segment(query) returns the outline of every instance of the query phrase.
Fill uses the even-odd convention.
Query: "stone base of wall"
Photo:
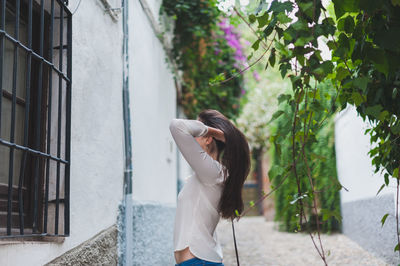
[[[125,216],[127,207],[123,204],[120,205],[120,214],[118,218],[118,248],[118,257],[119,265],[132,265],[136,266],[161,265],[175,265],[173,249],[173,233],[175,214],[176,208],[155,203],[131,201],[131,218]],[[127,230],[125,222],[131,223],[133,227]],[[125,234],[131,230],[131,236]],[[131,237],[131,239],[127,241],[127,237]]]
[[[92,238],[88,240],[76,247],[53,260],[46,265],[56,266],[60,265],[67,266],[94,265],[117,265],[117,258],[118,260],[117,251],[117,228],[115,225],[101,232]]]
[[[396,230],[395,207],[394,197],[392,194],[388,194],[368,199],[355,201],[342,204],[343,229],[343,233],[356,242],[362,247],[376,256],[380,257],[390,264],[396,265],[400,262],[398,253],[393,252],[397,243]],[[381,219],[387,213],[389,213],[383,228],[381,224]]]

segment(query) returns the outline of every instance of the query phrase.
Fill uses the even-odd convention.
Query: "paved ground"
[[[240,265],[262,266],[271,265],[275,266],[282,265],[324,265],[313,245],[309,235],[305,234],[286,233],[277,231],[273,222],[266,222],[263,217],[245,217],[235,224],[235,229],[240,261]],[[330,254],[327,258],[328,265],[388,265],[383,261],[375,257],[363,249],[357,244],[342,234],[334,234],[332,235],[322,235],[322,239],[325,251]],[[221,220],[217,228],[217,234],[222,246],[224,254],[224,266],[236,266],[236,261],[231,222],[225,220]]]

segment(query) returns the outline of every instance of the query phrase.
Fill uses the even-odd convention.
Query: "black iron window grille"
[[[68,236],[70,229],[69,223],[70,149],[71,114],[72,15],[63,0],[0,0],[0,239],[40,236]]]

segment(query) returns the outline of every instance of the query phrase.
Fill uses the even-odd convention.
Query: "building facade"
[[[176,91],[177,87],[172,68],[168,61],[168,34],[160,38],[159,11],[161,0],[122,1],[118,0],[44,0],[2,1],[0,3],[0,99],[0,234],[0,265],[75,265],[79,264],[128,265],[166,265],[174,263],[172,244],[172,234],[177,192],[177,177],[189,170],[178,153],[168,129],[169,121],[177,115]]]

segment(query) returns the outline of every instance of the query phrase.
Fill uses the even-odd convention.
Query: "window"
[[[16,0],[10,1],[0,0],[0,238],[28,237],[33,236],[69,236],[69,180],[70,158],[71,79],[72,15],[65,5],[63,0]]]

